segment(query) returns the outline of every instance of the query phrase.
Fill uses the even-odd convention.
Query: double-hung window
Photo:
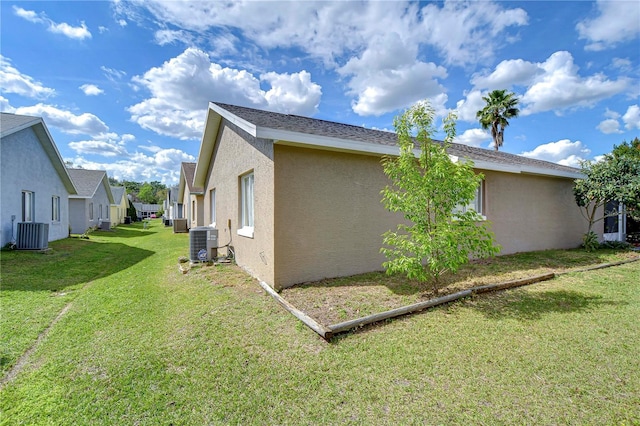
[[[94,214],[93,203],[89,203],[89,220],[92,221],[94,220]]]
[[[238,234],[252,238],[254,231],[254,173],[251,172],[240,177],[240,223],[242,227],[238,230]]]
[[[22,222],[32,222],[35,220],[34,216],[34,197],[34,192],[28,191],[22,191],[22,201],[21,199],[22,207]]]
[[[60,197],[58,196],[53,196],[52,199],[52,205],[51,218],[52,222],[59,222],[60,220]]]

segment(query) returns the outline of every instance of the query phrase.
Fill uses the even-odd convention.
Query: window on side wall
[[[484,212],[484,181],[482,181],[478,187],[474,198],[466,205],[458,205],[454,211],[458,213],[464,213],[470,210],[474,210],[484,218],[486,218]]]
[[[22,222],[32,222],[35,220],[34,215],[34,193],[30,191],[22,191]]]
[[[89,220],[93,221],[94,219],[93,203],[90,203],[89,206]]]
[[[214,189],[210,190],[210,207],[211,223],[211,227],[216,227],[216,191],[217,190]]]
[[[52,207],[51,220],[54,222],[59,222],[60,220],[60,197],[56,196],[52,196]]]
[[[254,173],[251,172],[240,177],[240,221],[241,227],[238,231],[238,234],[244,236],[253,238],[254,232]]]

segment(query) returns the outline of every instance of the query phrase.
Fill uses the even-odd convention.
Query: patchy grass
[[[441,277],[442,287],[436,296],[430,285],[409,280],[399,275],[390,276],[382,272],[375,272],[348,277],[322,280],[303,284],[285,289],[281,293],[283,297],[321,323],[328,325],[350,320],[442,296],[473,287],[525,278],[552,272],[565,273],[600,264],[640,258],[640,254],[632,251],[614,250],[600,250],[590,253],[580,249],[573,250],[552,250],[509,255],[471,262],[463,267],[455,274],[448,274]]]
[[[118,238],[118,233],[98,234],[68,257],[77,258],[94,243],[122,251],[121,244],[151,253],[132,264],[105,274],[101,263],[93,262],[94,273],[88,284],[78,287],[70,308],[36,349],[22,372],[0,391],[0,424],[137,424],[616,424],[640,423],[640,361],[636,353],[640,330],[640,265],[636,263],[585,273],[575,273],[533,286],[473,298],[340,336],[328,344],[285,311],[239,268],[232,266],[194,268],[185,276],[178,271],[177,259],[188,252],[188,237],[154,225],[146,237]],[[13,273],[5,274],[3,253],[3,283],[17,281]],[[20,263],[28,257],[19,256],[13,262]]]

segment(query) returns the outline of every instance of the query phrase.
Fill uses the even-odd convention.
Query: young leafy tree
[[[407,222],[398,225],[396,232],[388,231],[383,236],[384,247],[380,251],[389,259],[382,264],[389,274],[401,273],[412,279],[431,283],[434,291],[438,292],[440,276],[448,271],[455,272],[472,257],[482,258],[497,254],[500,250],[494,243],[493,235],[485,226],[480,215],[472,210],[462,211],[458,206],[467,205],[473,200],[483,176],[474,173],[472,162],[453,162],[447,153],[447,148],[455,136],[455,116],[451,115],[445,119],[446,138],[443,144],[432,141],[434,110],[426,103],[419,103],[394,119],[400,153],[398,157],[387,156],[382,159],[384,171],[392,183],[381,191],[385,207],[391,211],[403,213]]]
[[[517,107],[519,101],[514,93],[503,90],[494,90],[482,99],[486,101],[485,107],[482,110],[478,111],[476,115],[483,129],[491,128],[491,133],[494,143],[494,148],[497,152],[503,144],[505,128],[509,125],[509,119],[519,116],[519,110]]]
[[[633,149],[633,142],[631,146],[625,143],[620,147],[615,147],[613,152],[604,156],[602,160],[597,162],[585,161],[580,165],[585,178],[575,180],[574,193],[575,200],[588,222],[588,228],[584,238],[584,246],[588,250],[595,248],[586,242],[593,241],[597,243],[593,229],[594,224],[608,217],[618,216],[618,211],[606,211],[605,208],[608,201],[617,201],[625,207],[624,213],[636,219],[640,219],[640,156]]]

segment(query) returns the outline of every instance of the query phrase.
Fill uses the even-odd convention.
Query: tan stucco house
[[[204,196],[202,187],[194,186],[194,176],[196,167],[196,163],[190,162],[182,162],[180,174],[177,199],[182,206],[180,218],[187,219],[187,227],[191,228],[199,226],[204,226],[205,222],[204,215],[205,217]]]
[[[198,225],[214,225],[218,230],[220,243],[232,242],[238,264],[273,287],[282,288],[298,283],[330,277],[345,276],[382,269],[383,256],[379,252],[384,231],[395,229],[402,216],[388,212],[382,204],[380,192],[389,182],[383,172],[380,160],[383,155],[398,155],[397,136],[393,133],[304,117],[270,112],[219,103],[210,103],[192,184],[201,193],[204,218]],[[486,176],[474,206],[491,224],[502,254],[554,248],[570,248],[579,246],[586,223],[574,201],[572,192],[573,180],[581,176],[578,169],[506,153],[453,144],[449,153],[454,161],[473,160],[477,170]]]

